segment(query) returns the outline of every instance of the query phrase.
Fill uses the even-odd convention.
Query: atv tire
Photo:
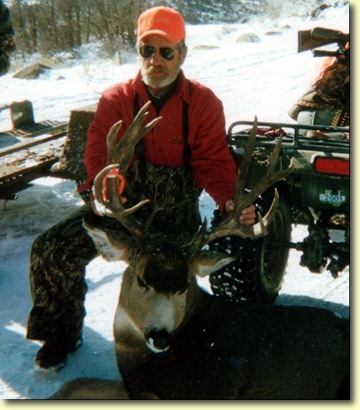
[[[281,288],[285,275],[289,252],[289,248],[281,246],[281,242],[289,242],[291,238],[291,213],[290,206],[286,198],[280,196],[279,202],[274,219],[268,227],[268,234],[259,240],[261,241],[257,270],[257,282],[256,287],[259,301],[267,303],[271,303],[275,301]]]

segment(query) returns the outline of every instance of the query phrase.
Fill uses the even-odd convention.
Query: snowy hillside
[[[76,377],[91,376],[113,379],[119,379],[113,352],[112,322],[124,263],[107,263],[99,257],[87,267],[88,292],[86,302],[87,313],[84,332],[84,345],[75,353],[71,355],[65,368],[58,372],[37,372],[32,364],[40,344],[25,339],[27,316],[31,306],[28,278],[28,259],[31,244],[38,234],[69,214],[81,204],[73,182],[51,178],[35,180],[33,187],[19,193],[18,201],[0,202],[0,290],[0,399],[40,399],[52,394],[66,381]],[[189,53],[183,68],[187,77],[194,78],[212,88],[223,102],[228,126],[234,121],[242,119],[252,120],[256,114],[261,121],[278,121],[291,122],[287,114],[290,107],[305,90],[319,61],[313,58],[310,52],[297,54],[297,31],[320,26],[349,31],[348,7],[330,9],[322,14],[321,20],[311,21],[294,17],[275,19],[263,17],[244,24],[187,25]],[[134,75],[138,67],[135,54],[127,53],[120,56],[121,66],[117,60],[101,60],[99,48],[95,45],[82,48],[82,58],[75,61],[64,58],[62,64],[36,80],[22,80],[11,78],[18,65],[8,74],[0,78],[0,106],[13,101],[32,100],[36,120],[67,120],[71,110],[97,101],[102,90],[112,84]],[[345,270],[340,278],[334,280],[328,272],[315,276],[299,266],[299,254],[291,250],[285,282],[277,304],[304,304],[326,307],[343,316],[349,317],[349,269]],[[214,205],[205,194],[201,200],[202,214],[210,216]],[[243,33],[256,33],[260,42],[246,43],[237,41]],[[305,227],[294,227],[292,240],[297,241],[306,235]],[[0,112],[0,130],[11,128],[8,117]]]

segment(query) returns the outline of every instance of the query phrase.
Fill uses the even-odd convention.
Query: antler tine
[[[242,210],[251,204],[265,191],[276,182],[284,178],[292,172],[293,168],[292,163],[285,171],[275,172],[275,168],[278,162],[280,152],[282,143],[282,134],[279,138],[269,158],[269,164],[266,172],[249,192],[245,192],[247,178],[250,170],[257,132],[257,116],[255,118],[245,149],[241,164],[238,170],[238,175],[235,193],[235,200],[234,198],[235,206],[234,217],[238,218],[240,215]]]
[[[250,132],[249,137],[245,145],[244,153],[239,167],[237,171],[237,178],[235,192],[235,198],[240,198],[244,191],[246,183],[250,169],[252,160],[252,154],[254,150],[257,132],[257,128],[258,122],[257,116],[255,116],[252,128]]]
[[[145,230],[141,223],[131,215],[150,200],[144,200],[127,210],[121,200],[119,189],[119,177],[125,180],[125,175],[130,165],[136,144],[150,131],[162,117],[158,117],[143,127],[143,124],[148,114],[147,109],[151,103],[149,100],[139,111],[133,122],[128,128],[122,138],[117,143],[117,135],[123,123],[121,120],[112,126],[107,136],[108,166],[98,173],[94,181],[94,185],[93,190],[96,201],[103,206],[103,214],[117,220],[134,236],[138,238],[142,237]],[[111,172],[116,170],[116,173]]]
[[[127,209],[124,207],[118,194],[118,179],[114,176],[107,176],[109,172],[117,167],[117,165],[109,165],[102,170],[96,177],[93,185],[93,189],[95,200],[103,206],[102,210],[104,215],[115,219],[121,223],[133,236],[140,238],[143,236],[144,231],[143,227],[138,220],[131,215],[141,207],[150,201],[148,200],[144,200],[132,207]],[[106,187],[108,199],[106,200],[103,195],[103,182],[106,177]]]
[[[149,100],[139,111],[132,123],[128,128],[122,138],[117,143],[117,135],[122,125],[122,120],[114,124],[110,130],[107,136],[108,164],[112,164],[117,163],[120,171],[122,175],[125,175],[131,162],[135,146],[156,124],[157,122],[161,120],[161,117],[157,117],[144,127],[143,124],[148,114],[147,109],[151,103]]]
[[[293,171],[293,163],[291,162],[290,166],[286,169],[282,171],[276,172],[274,171],[278,160],[282,142],[282,137],[279,137],[275,147],[269,159],[269,164],[266,173],[262,176],[251,190],[251,191],[244,193],[238,197],[238,203],[236,208],[238,216],[240,216],[241,210],[248,206],[252,203],[264,192],[276,182],[284,178],[288,175]]]
[[[275,172],[275,168],[278,160],[282,142],[282,137],[280,137],[270,157],[267,171],[249,192],[245,192],[246,182],[250,169],[257,131],[257,117],[255,117],[254,123],[247,142],[241,164],[238,170],[234,201],[235,207],[233,212],[229,213],[228,217],[208,233],[204,233],[203,228],[198,234],[194,242],[203,246],[219,238],[229,236],[238,236],[246,238],[254,238],[266,235],[267,231],[267,225],[271,222],[275,215],[279,199],[279,194],[275,188],[274,197],[270,209],[263,218],[259,213],[258,215],[259,222],[251,226],[240,225],[239,220],[242,210],[251,204],[264,192],[276,182],[284,178],[293,171],[293,167],[292,162],[288,169],[279,172]]]

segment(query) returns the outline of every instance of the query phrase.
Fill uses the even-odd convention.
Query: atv
[[[350,264],[350,126],[333,126],[325,124],[284,123],[258,122],[256,145],[253,155],[254,162],[247,185],[252,187],[265,170],[266,163],[278,139],[282,137],[282,142],[278,165],[279,169],[286,169],[292,164],[293,172],[270,190],[267,194],[269,198],[273,198],[273,190],[277,188],[280,198],[276,215],[269,227],[268,235],[262,239],[258,269],[260,282],[264,292],[271,299],[275,299],[281,286],[284,277],[290,248],[302,252],[300,265],[308,268],[311,273],[320,273],[327,269],[335,279]],[[349,39],[348,35],[330,29],[316,28],[311,31],[299,32],[299,51],[303,51],[311,47],[337,42],[339,47],[337,51],[313,50],[314,56],[339,56],[343,51],[343,46]],[[238,121],[231,125],[228,132],[228,143],[237,162],[240,162],[253,121]],[[291,242],[292,224],[302,224],[307,226],[308,234],[301,242]]]

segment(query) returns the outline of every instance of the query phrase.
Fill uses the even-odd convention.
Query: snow
[[[73,182],[52,178],[39,178],[31,188],[21,192],[17,201],[0,201],[0,336],[1,340],[0,361],[0,399],[44,399],[62,386],[65,381],[82,376],[119,379],[113,347],[112,322],[121,283],[121,275],[125,267],[122,262],[109,263],[98,257],[89,264],[86,275],[89,288],[86,300],[86,314],[83,346],[70,356],[64,369],[57,372],[41,372],[34,369],[33,361],[40,344],[26,339],[26,320],[31,306],[28,275],[30,246],[37,235],[65,217],[82,204]],[[291,122],[287,114],[290,107],[305,90],[319,61],[313,58],[310,52],[297,54],[297,30],[311,28],[317,25],[348,31],[348,7],[330,10],[317,21],[303,21],[293,18],[279,20],[265,19],[241,25],[236,24],[200,25],[187,27],[189,52],[183,68],[187,77],[196,79],[212,88],[223,102],[228,124],[241,119],[252,120],[256,114],[260,120]],[[70,110],[96,102],[105,87],[134,75],[138,65],[135,55],[124,53],[122,66],[110,60],[96,60],[94,48],[84,48],[82,58],[54,69],[37,80],[12,79],[12,72],[0,78],[0,105],[25,99],[32,100],[36,120],[67,120]],[[316,276],[299,265],[300,254],[291,250],[284,283],[277,304],[322,306],[332,310],[342,316],[349,317],[349,268],[337,279],[333,279],[329,271]],[[200,200],[203,215],[212,216],[213,201],[205,194]],[[259,43],[237,43],[240,34],[254,32],[261,38]],[[299,241],[307,234],[304,226],[293,226],[293,241]],[[0,112],[0,131],[10,128],[7,116]],[[276,30],[278,35],[265,35],[268,30]]]

